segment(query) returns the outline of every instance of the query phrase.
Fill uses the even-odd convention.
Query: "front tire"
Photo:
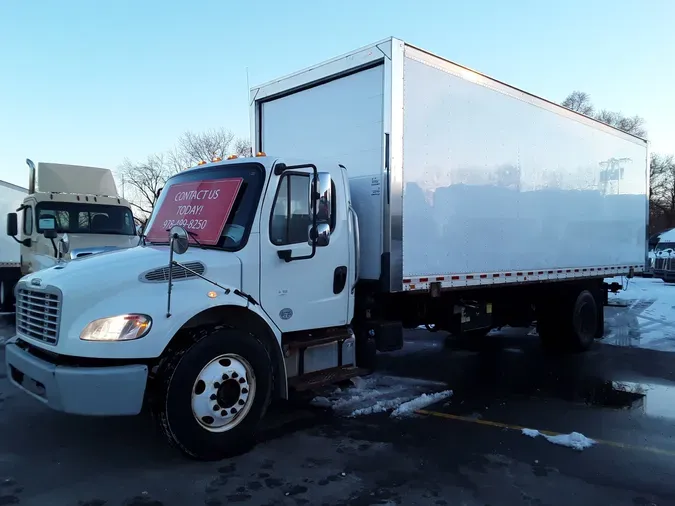
[[[5,312],[14,312],[14,297],[13,290],[16,282],[8,279],[2,279],[0,282],[0,311]]]
[[[218,460],[244,453],[254,446],[256,429],[271,400],[273,370],[268,351],[256,337],[236,329],[220,329],[173,354],[160,366],[156,396],[153,408],[160,430],[170,443],[192,458],[203,460]]]

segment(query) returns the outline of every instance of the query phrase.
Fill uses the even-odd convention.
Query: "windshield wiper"
[[[187,234],[192,238],[194,239],[194,240],[201,249],[206,249],[205,246],[200,243],[197,238],[198,238],[198,234],[194,232],[190,231],[186,229]]]

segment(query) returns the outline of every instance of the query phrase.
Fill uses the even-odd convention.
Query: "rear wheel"
[[[577,290],[571,289],[548,299],[538,311],[537,324],[537,330],[543,345],[546,349],[553,351],[566,351],[581,352],[586,351],[592,346],[594,339],[602,332],[597,327],[603,319],[598,315],[602,307],[598,307],[597,298],[590,290],[586,289]]]
[[[190,457],[202,460],[216,460],[240,454],[254,446],[256,429],[270,402],[273,376],[272,363],[266,348],[255,336],[233,329],[222,329],[216,331],[170,357],[161,367],[158,378],[157,393],[153,409],[162,432],[169,442]]]

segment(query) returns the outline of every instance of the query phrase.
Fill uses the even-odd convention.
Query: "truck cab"
[[[16,212],[8,214],[8,234],[20,244],[21,272],[23,276],[56,264],[59,253],[56,240],[45,237],[45,232],[54,230],[57,241],[68,242],[69,251],[63,254],[61,259],[68,260],[113,249],[130,247],[138,242],[133,215],[129,203],[118,195],[111,171],[107,169],[50,163],[39,163],[37,167],[28,159],[30,169],[28,194]]]
[[[145,399],[153,405],[169,440],[184,446],[185,453],[206,458],[228,454],[250,440],[255,426],[272,397],[287,397],[289,387],[303,388],[363,373],[356,365],[355,339],[351,326],[358,266],[358,237],[345,168],[337,164],[323,164],[267,157],[263,155],[204,164],[172,176],[163,189],[139,246],[65,262],[24,277],[17,286],[17,304],[27,308],[27,315],[17,314],[16,336],[8,343],[6,357],[12,382],[52,408],[70,413],[96,415],[130,415],[139,413]]]

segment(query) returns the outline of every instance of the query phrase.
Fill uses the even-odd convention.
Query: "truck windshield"
[[[675,242],[659,242],[656,247],[656,251],[662,251],[668,249],[675,249]]]
[[[236,163],[228,162],[221,165],[191,169],[172,177],[162,190],[146,229],[146,241],[155,244],[168,244],[168,230],[173,226],[181,226],[191,233],[190,241],[194,244],[198,243],[204,246],[234,250],[240,249],[246,244],[259,199],[265,177],[264,167],[260,163],[247,161]]]
[[[91,234],[135,235],[134,216],[129,208],[121,206],[95,204],[91,203],[75,203],[46,201],[36,204],[37,229],[41,234],[44,230],[39,226],[41,218],[47,218],[51,217],[55,219],[58,233]]]

